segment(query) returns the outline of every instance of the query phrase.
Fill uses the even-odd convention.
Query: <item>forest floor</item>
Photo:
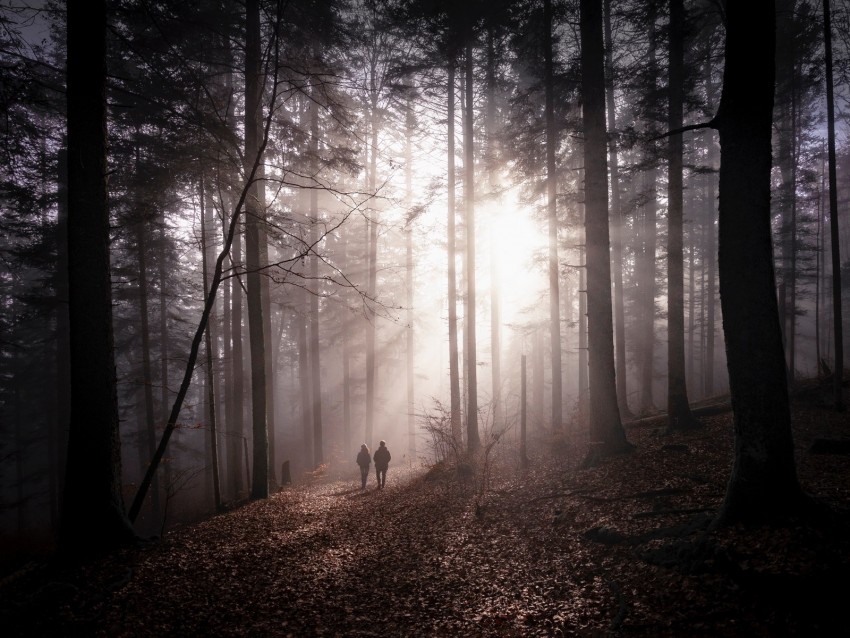
[[[530,470],[522,470],[503,450],[493,464],[487,491],[441,467],[405,470],[391,464],[386,490],[377,491],[373,476],[364,492],[354,472],[345,480],[319,476],[197,524],[176,529],[157,542],[127,549],[75,568],[36,563],[0,581],[0,630],[4,636],[679,636],[847,636],[847,605],[850,595],[850,454],[814,454],[809,449],[815,438],[849,439],[850,416],[831,411],[804,397],[796,401],[793,417],[799,477],[806,491],[834,510],[828,521],[792,520],[782,527],[709,529],[707,524],[721,502],[732,463],[731,412],[702,417],[702,429],[667,436],[661,420],[644,419],[626,428],[636,451],[584,468],[580,443],[537,456]]]

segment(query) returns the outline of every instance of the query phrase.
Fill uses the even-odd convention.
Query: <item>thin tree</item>
[[[552,397],[552,418],[551,427],[558,431],[563,427],[562,404],[562,379],[559,280],[558,238],[556,154],[556,148],[558,143],[554,112],[554,81],[552,0],[544,0],[543,38],[544,42],[545,90],[547,213],[548,225],[548,263],[551,353],[552,369],[551,375]]]
[[[467,394],[467,449],[471,454],[480,448],[478,424],[476,317],[475,229],[474,148],[473,132],[474,128],[474,72],[472,34],[470,29],[465,54],[465,106],[466,112],[464,120],[464,187],[466,234],[466,255],[465,268],[466,272],[465,323],[465,347]]]
[[[842,391],[843,379],[843,340],[840,243],[839,237],[835,141],[833,72],[830,0],[823,0],[827,115],[828,131],[828,160],[830,235],[832,251],[833,317],[835,344],[833,388],[835,410],[844,411]]]
[[[448,318],[450,390],[450,410],[451,432],[456,442],[460,442],[462,433],[461,416],[461,404],[459,366],[457,304],[457,283],[456,244],[457,240],[456,219],[455,114],[455,93],[456,61],[455,56],[450,54],[447,71],[447,134],[448,138],[447,159],[447,226]]]
[[[624,295],[623,286],[623,239],[624,219],[621,203],[619,160],[617,148],[616,125],[616,110],[614,84],[613,40],[611,22],[611,0],[603,0],[604,18],[606,85],[606,107],[609,138],[608,160],[611,183],[610,209],[612,240],[612,264],[613,270],[616,376],[618,403],[621,416],[626,419],[631,416],[628,404],[628,394],[626,368]]]
[[[669,429],[683,429],[695,426],[697,422],[691,414],[687,391],[685,361],[684,315],[683,194],[683,142],[681,133],[674,133],[668,136],[668,245],[667,255],[668,275],[668,391],[667,403]],[[683,0],[670,0],[669,7],[670,11],[669,92],[668,131],[679,131],[683,124],[684,76],[684,36],[685,20]]]

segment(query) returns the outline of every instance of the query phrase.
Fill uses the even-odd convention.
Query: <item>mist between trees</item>
[[[743,320],[777,327],[784,364],[780,387],[814,376],[842,379],[842,299],[847,280],[849,170],[847,128],[850,15],[844,1],[832,7],[830,62],[825,61],[824,4],[799,0],[753,3],[744,19],[707,0],[662,3],[540,0],[482,2],[398,1],[95,2],[66,10],[64,3],[7,1],[0,7],[2,76],[0,323],[0,481],[2,533],[5,538],[52,538],[64,516],[69,547],[113,542],[129,530],[124,501],[137,531],[147,535],[319,474],[354,475],[359,444],[387,440],[395,463],[416,467],[489,449],[494,440],[529,451],[557,440],[588,443],[599,456],[629,450],[622,422],[666,412],[672,428],[696,426],[690,404],[721,399],[730,386],[721,316],[723,201],[719,129],[731,158],[747,117],[734,96],[751,99],[748,77],[774,69],[768,155],[764,255],[743,253],[749,232],[732,211],[727,231],[744,291],[735,308],[766,298],[767,315]],[[727,24],[776,11],[776,47],[740,61],[743,79],[731,81]],[[834,133],[828,136],[827,77],[834,78]]]

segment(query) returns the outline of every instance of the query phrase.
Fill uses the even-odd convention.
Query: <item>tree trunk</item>
[[[205,332],[206,365],[205,365],[209,423],[210,452],[211,456],[213,496],[214,504],[216,511],[220,508],[222,503],[221,496],[216,402],[218,391],[214,366],[215,352],[213,344],[217,342],[213,333],[215,324],[214,305],[210,312],[210,319]],[[201,204],[201,243],[204,297],[209,296],[209,254],[211,241],[208,235],[208,230],[212,225],[213,220],[209,203],[209,195],[202,173],[200,184],[199,200]]]
[[[735,428],[735,460],[725,499],[716,519],[719,524],[772,520],[786,515],[800,500],[801,493],[796,475],[785,368],[775,284],[770,223],[771,130],[773,109],[775,12],[774,0],[758,0],[750,3],[728,3],[725,69],[720,107],[714,121],[720,135],[721,151],[719,213],[719,266],[721,302]]]
[[[414,132],[413,87],[408,86],[405,116],[405,199],[407,212],[407,218],[405,232],[405,256],[406,328],[406,372],[408,451],[411,462],[417,461],[414,404],[414,331],[413,326],[414,280],[413,234],[412,199],[413,195],[412,186],[413,163],[412,152],[412,137]]]
[[[833,388],[835,410],[844,411],[842,391],[843,377],[843,339],[840,248],[838,214],[834,112],[832,48],[830,4],[829,0],[823,0],[826,74],[827,99],[829,177],[829,192],[830,226],[832,252],[833,316],[835,339],[835,351]]]
[[[377,317],[373,306],[376,294],[377,271],[378,211],[374,206],[368,209],[368,274],[367,293],[369,300],[367,309],[366,346],[366,424],[365,441],[368,445],[372,445],[375,414],[376,374],[376,325]],[[377,96],[373,95],[371,107],[371,129],[368,192],[373,195],[376,191],[376,186],[378,129]]]
[[[500,428],[503,420],[501,393],[502,389],[501,370],[501,295],[500,266],[501,256],[494,249],[494,224],[491,223],[490,277],[491,341],[491,375],[493,428]],[[497,186],[496,159],[497,132],[496,126],[496,55],[494,37],[494,28],[489,26],[487,38],[487,107],[485,123],[487,146],[486,168],[490,196],[495,198]],[[493,211],[497,210],[494,201]]]
[[[310,325],[310,346],[312,381],[311,385],[312,395],[313,443],[313,467],[318,468],[324,463],[323,454],[323,433],[321,387],[321,362],[319,320],[319,297],[321,293],[319,285],[318,257],[319,229],[318,191],[314,187],[310,191],[310,243],[311,249],[309,261],[310,275],[309,291],[310,297],[309,321]],[[311,164],[311,172],[315,176],[318,172],[319,106],[314,100],[310,105],[310,134],[309,152]]]
[[[467,449],[471,454],[480,448],[478,426],[477,371],[476,317],[475,230],[474,158],[473,133],[474,112],[473,95],[474,72],[472,39],[466,44],[465,66],[465,87],[466,97],[465,102],[466,116],[464,120],[464,164],[465,178],[464,182],[466,230],[466,270],[465,327],[467,348],[465,354],[467,365],[466,371],[467,391]]]
[[[142,367],[142,378],[144,402],[144,419],[145,429],[143,435],[139,438],[140,447],[143,451],[140,457],[146,460],[152,457],[156,448],[156,435],[151,358],[150,331],[148,309],[148,302],[149,296],[148,289],[146,229],[144,215],[140,210],[141,216],[136,222],[137,261],[139,284],[139,306],[141,329]],[[158,480],[154,476],[151,504],[153,520],[159,520],[161,516],[161,508],[159,500],[159,487]],[[137,193],[137,204],[141,205],[142,193]],[[145,462],[140,464],[140,471],[144,471]]]
[[[109,220],[107,204],[106,121],[106,6],[104,0],[94,0],[88,4],[72,3],[67,8],[68,217],[69,296],[71,401],[67,471],[59,539],[60,552],[70,558],[90,554],[128,542],[134,535],[125,513],[121,487],[121,458],[112,319]]]
[[[549,294],[552,373],[552,418],[551,427],[557,431],[563,428],[562,403],[562,376],[559,283],[558,234],[558,223],[556,199],[557,181],[555,156],[558,142],[554,113],[554,73],[552,36],[553,24],[551,0],[544,0],[544,30],[543,37],[545,65],[545,108],[546,130],[546,177],[547,193]]]
[[[611,181],[611,198],[612,264],[613,270],[616,379],[619,411],[623,418],[629,418],[631,414],[628,404],[625,340],[625,319],[623,285],[623,242],[624,216],[621,209],[620,178],[616,136],[616,110],[614,88],[613,44],[611,22],[611,0],[604,0],[604,34],[607,45],[605,51],[606,82],[605,86],[607,121],[609,135],[608,158]]]
[[[448,296],[449,363],[450,379],[450,410],[451,430],[454,440],[459,444],[462,436],[461,423],[461,399],[460,388],[457,301],[456,243],[457,239],[456,218],[455,113],[455,61],[452,57],[448,64],[447,101],[448,150],[447,157],[447,197],[448,201],[447,222]]]
[[[667,248],[668,284],[668,391],[667,399],[668,427],[673,430],[690,428],[699,424],[690,413],[686,379],[684,308],[683,199],[683,143],[681,133],[668,136],[668,244]],[[684,0],[670,0],[670,41],[668,130],[673,131],[683,128],[684,74]]]
[[[249,187],[246,202],[246,276],[250,351],[251,357],[251,405],[253,444],[253,483],[251,487],[251,499],[267,498],[269,494],[269,459],[266,405],[266,389],[265,338],[262,311],[260,246],[259,229],[263,209],[256,177]],[[260,29],[259,0],[246,0],[246,46],[245,127],[245,174],[249,173],[255,164],[262,164],[262,157],[259,153],[262,84],[260,76]]]
[[[599,444],[596,453],[606,455],[627,451],[630,447],[621,424],[617,401],[614,359],[608,215],[608,188],[607,181],[604,73],[604,50],[602,32],[602,0],[580,0],[581,73],[582,117],[584,133],[585,197],[585,226],[587,250],[587,288],[589,372],[590,424],[591,440]]]

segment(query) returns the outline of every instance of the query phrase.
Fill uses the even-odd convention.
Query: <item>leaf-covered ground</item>
[[[0,581],[2,635],[61,636],[815,636],[847,635],[845,606],[850,596],[850,455],[808,453],[814,438],[848,438],[849,416],[802,403],[794,412],[799,475],[806,491],[830,506],[836,515],[825,521],[794,520],[779,528],[708,530],[707,523],[721,501],[731,466],[731,414],[702,417],[702,430],[666,436],[659,421],[644,420],[626,430],[637,451],[590,468],[580,467],[584,448],[578,440],[558,454],[539,454],[530,470],[522,471],[504,445],[492,472],[490,489],[483,493],[446,470],[408,471],[391,466],[386,490],[359,491],[359,479],[306,481],[273,496],[167,534],[161,541],[122,551],[76,569],[33,565]]]

